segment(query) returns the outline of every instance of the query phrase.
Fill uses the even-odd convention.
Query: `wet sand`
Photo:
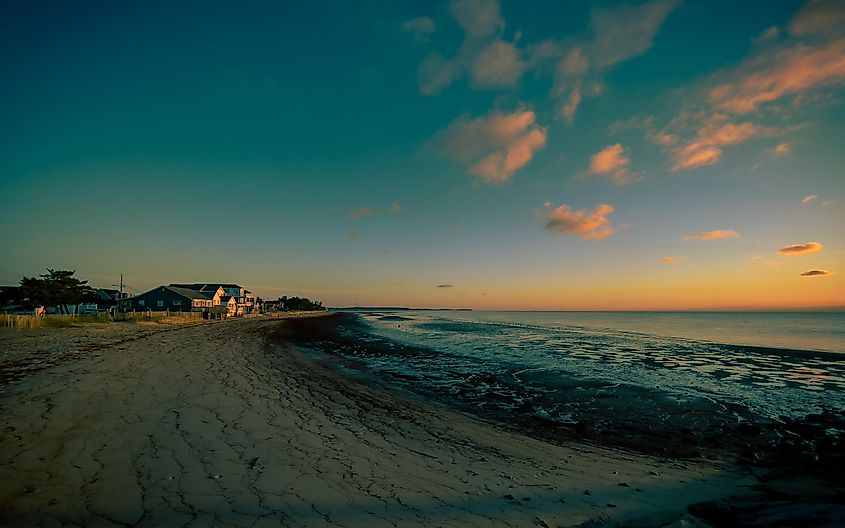
[[[558,446],[364,384],[312,361],[286,340],[283,320],[255,318],[189,326],[121,341],[5,384],[0,409],[3,433],[0,443],[0,524],[14,526],[209,526],[681,526],[702,526],[702,521],[689,513],[688,505],[745,495],[757,479],[739,466],[698,461],[678,461],[570,441]],[[4,354],[15,349],[15,337],[3,340]]]

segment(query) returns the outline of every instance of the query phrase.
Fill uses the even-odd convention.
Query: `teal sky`
[[[771,1],[763,9],[754,3],[654,0],[647,2],[525,2],[459,0],[439,2],[179,2],[21,2],[0,5],[0,198],[4,219],[0,226],[0,284],[51,268],[72,269],[95,285],[111,286],[122,272],[128,285],[140,292],[164,282],[237,281],[261,296],[308,295],[330,305],[387,304],[507,309],[657,309],[845,306],[845,3],[834,1]]]

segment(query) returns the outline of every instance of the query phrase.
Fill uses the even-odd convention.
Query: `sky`
[[[377,305],[536,310],[652,310],[845,308],[845,2],[832,0],[749,2],[678,0],[575,2],[530,2],[483,0],[335,2],[4,2],[0,7],[0,190],[0,284],[54,269],[72,269],[95,286],[112,287],[122,274],[131,293],[173,282],[237,282],[265,298],[305,295],[331,306]]]

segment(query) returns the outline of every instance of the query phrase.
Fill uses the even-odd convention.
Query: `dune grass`
[[[42,328],[64,328],[88,324],[119,323],[148,323],[171,324],[183,324],[202,320],[202,314],[197,312],[179,313],[155,312],[116,313],[113,319],[109,314],[85,315],[63,314],[50,314],[42,316],[34,315],[0,314],[0,329],[8,329],[21,331]]]

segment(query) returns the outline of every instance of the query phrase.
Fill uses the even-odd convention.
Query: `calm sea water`
[[[425,354],[381,354],[363,358],[369,370],[413,384],[488,402],[492,396],[517,408],[526,401],[534,402],[534,412],[563,423],[582,410],[572,403],[573,387],[631,387],[648,394],[681,402],[702,401],[739,406],[758,416],[775,419],[782,416],[799,417],[826,409],[845,410],[845,313],[649,313],[569,312],[487,312],[381,311],[359,313],[371,333],[396,343],[432,351]]]

